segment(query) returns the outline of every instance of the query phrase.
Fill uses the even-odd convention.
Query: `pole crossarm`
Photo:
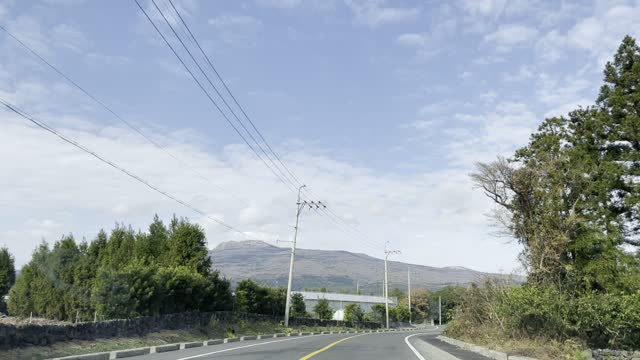
[[[302,212],[306,207],[309,210],[317,210],[322,208],[326,208],[326,205],[320,201],[306,201],[308,200],[301,201],[301,190],[307,186],[305,185],[301,185],[298,190],[297,202],[296,203],[297,207],[293,241],[291,241],[291,252],[289,274],[287,288],[287,293],[285,311],[284,326],[288,328],[290,314],[292,286],[294,267],[296,245],[299,226],[299,219]]]
[[[389,244],[389,240],[385,243],[385,247],[384,254],[385,252],[384,265],[384,290],[385,306],[386,328],[389,328],[389,310],[388,289],[388,268],[387,263],[389,255],[396,254],[401,254],[400,250],[388,250],[387,245]]]

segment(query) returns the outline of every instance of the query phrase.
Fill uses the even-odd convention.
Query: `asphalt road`
[[[393,359],[428,360],[485,360],[486,358],[461,350],[435,339],[441,330],[433,328],[428,330],[384,333],[347,334],[317,335],[298,337],[264,339],[255,341],[238,342],[157,354],[153,354],[129,358],[133,360],[191,360],[222,359],[245,360],[271,359],[286,360],[309,360],[345,359],[352,360]]]

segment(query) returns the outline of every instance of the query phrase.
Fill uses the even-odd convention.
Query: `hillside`
[[[363,254],[340,251],[297,249],[295,269],[294,290],[325,287],[330,290],[355,290],[357,281],[363,293],[381,293],[384,264],[383,260]],[[275,286],[286,286],[290,254],[290,249],[271,245],[260,241],[246,241],[238,242],[230,241],[221,244],[209,253],[215,266],[225,276],[235,282],[249,277],[260,283]],[[447,267],[441,268],[419,265],[411,265],[412,277],[412,287],[425,287],[434,289],[453,284],[465,285],[488,274],[461,267]],[[406,290],[407,282],[407,263],[389,261],[389,289],[396,287]]]

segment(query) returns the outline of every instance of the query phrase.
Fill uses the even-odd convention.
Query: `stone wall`
[[[283,319],[265,315],[240,313],[232,312],[216,312],[210,313],[190,312],[184,313],[155,316],[82,323],[57,325],[50,324],[40,325],[18,325],[0,324],[0,348],[7,349],[21,346],[40,345],[48,345],[56,342],[74,340],[90,340],[102,338],[143,336],[148,333],[164,330],[193,328],[198,327],[206,327],[213,319],[230,325],[241,320],[256,322],[271,322],[278,323]],[[370,322],[355,323],[332,320],[303,319],[291,319],[290,326],[343,326],[361,328],[370,328],[375,329],[380,327],[380,323]]]
[[[615,350],[599,349],[597,350],[592,350],[592,356],[594,360],[611,360],[615,359],[628,360],[640,360],[640,351],[623,351]]]

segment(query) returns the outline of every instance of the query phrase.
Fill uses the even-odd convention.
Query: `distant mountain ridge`
[[[363,293],[382,294],[384,261],[364,254],[344,251],[303,249],[297,248],[293,290],[301,290],[305,288],[326,288],[332,291],[349,290],[354,291],[357,285]],[[276,246],[255,240],[246,241],[229,241],[222,243],[210,252],[214,267],[234,283],[246,278],[250,278],[260,283],[275,286],[286,286],[289,266],[290,249]],[[407,289],[407,266],[410,266],[412,287],[422,287],[436,289],[449,285],[467,285],[490,274],[456,266],[440,268],[389,261],[389,288]]]

